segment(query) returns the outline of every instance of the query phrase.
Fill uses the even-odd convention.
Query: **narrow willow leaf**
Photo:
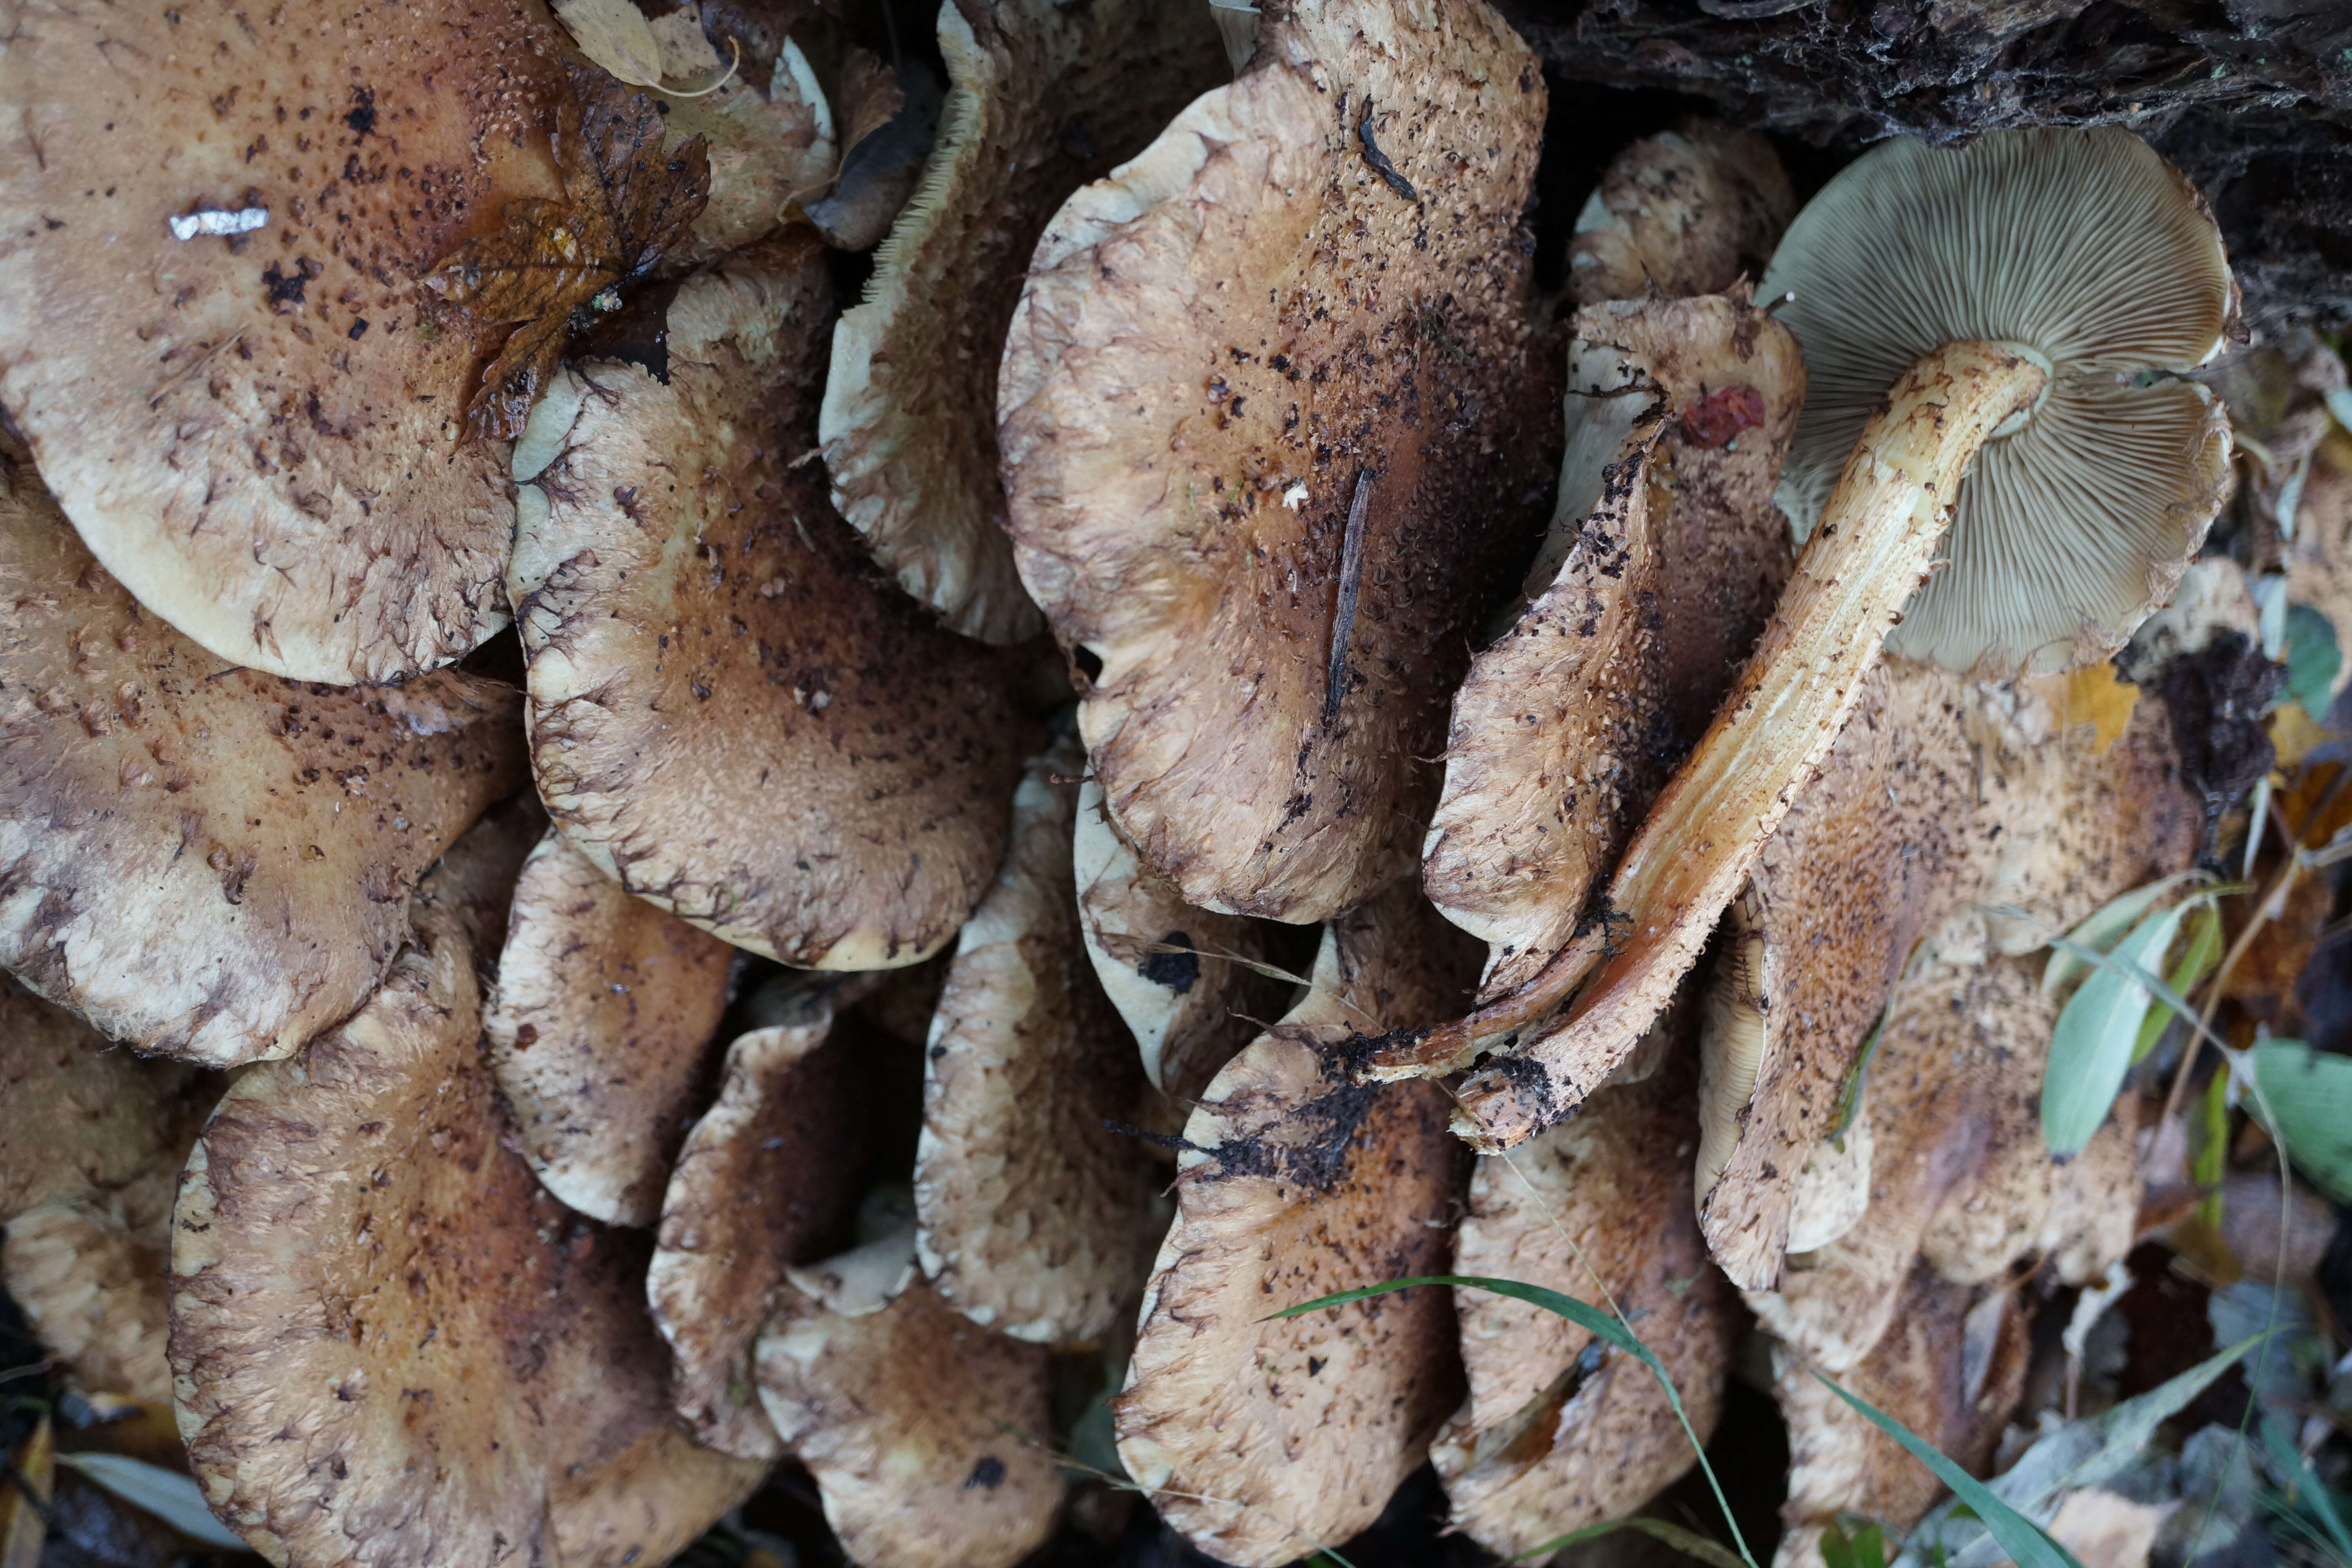
[[[1670,1521],[1649,1518],[1633,1518],[1603,1521],[1569,1532],[1505,1560],[1510,1563],[1545,1558],[1568,1547],[1623,1529],[1634,1530],[1654,1538],[1675,1551],[1717,1568],[1747,1568],[1741,1557],[1718,1542]]]
[[[1835,1394],[1919,1459],[1978,1516],[1992,1537],[2020,1568],[2083,1568],[2070,1552],[1964,1468],[1898,1422],[1816,1372],[1815,1376]]]
[[[2272,1129],[2292,1162],[2316,1188],[2338,1203],[2352,1203],[2352,1057],[2317,1051],[2299,1040],[2275,1039],[2260,1042],[2252,1052],[2254,1075],[2276,1125]]]
[[[2191,1179],[2194,1184],[2212,1190],[2198,1205],[2197,1217],[2217,1231],[2222,1222],[2222,1202],[2220,1187],[2224,1175],[2229,1136],[2228,1097],[2231,1069],[2225,1062],[2211,1077],[2202,1104],[2199,1144],[2191,1163]]]
[[[127,1457],[100,1452],[58,1453],[55,1462],[61,1468],[72,1469],[108,1492],[157,1518],[188,1538],[216,1548],[242,1552],[252,1550],[243,1539],[219,1521],[205,1505],[198,1483],[190,1476]]]
[[[2198,904],[2192,919],[2188,947],[2167,978],[2173,994],[2185,998],[2205,979],[2221,956],[2223,949],[2222,927],[2218,910],[2210,900]],[[2161,1011],[2152,1010],[2143,1024],[2131,1056],[2136,1065],[2152,1050],[2174,1016],[2169,1007]]]
[[[2102,952],[2108,952],[2131,931],[2156,900],[2175,888],[2206,874],[2192,870],[2174,874],[2123,893],[2084,920],[2068,935],[2074,943]],[[2044,994],[2053,996],[2094,966],[2085,958],[2059,947],[2046,964],[2042,984]]]
[[[2113,965],[2103,965],[2082,983],[2059,1015],[2052,1037],[2042,1096],[2041,1119],[2045,1145],[2055,1157],[2065,1158],[2080,1152],[2109,1112],[2131,1064],[2133,1051],[2152,1000],[2152,988],[2128,970],[2159,965],[2181,924],[2184,910],[2177,907],[2146,916],[2112,952]]]

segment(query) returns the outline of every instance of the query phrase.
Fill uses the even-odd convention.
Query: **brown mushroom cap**
[[[859,1091],[867,1089],[869,1044],[834,1030],[835,994],[804,986],[728,1047],[719,1096],[688,1133],[668,1184],[646,1289],[655,1319],[674,1356],[677,1406],[699,1442],[741,1458],[773,1461],[783,1450],[758,1400],[752,1364],[753,1342],[784,1284],[787,1269],[838,1223],[859,1175],[867,1131]]]
[[[292,678],[336,682],[398,680],[460,657],[507,623],[500,581],[514,521],[502,443],[465,438],[465,407],[479,371],[508,331],[429,310],[416,279],[514,201],[561,194],[548,138],[562,82],[547,64],[548,24],[525,5],[431,3],[319,26],[310,10],[254,11],[213,3],[102,14],[42,4],[15,14],[0,91],[17,119],[0,215],[8,258],[0,273],[0,405],[26,437],[66,513],[104,566],[151,611],[221,659]]]
[[[1216,1071],[1258,1032],[1257,1021],[1286,1011],[1295,985],[1256,968],[1270,957],[1265,926],[1243,917],[1212,912],[1186,904],[1173,885],[1141,861],[1104,813],[1100,785],[1089,777],[1078,789],[1072,853],[1081,931],[1097,980],[1137,1041],[1145,1073],[1155,1088],[1177,1103],[1195,1099]]]
[[[1160,1247],[1141,1316],[1126,1389],[1113,1404],[1120,1459],[1165,1518],[1202,1550],[1229,1563],[1276,1565],[1349,1537],[1371,1523],[1462,1394],[1452,1301],[1445,1290],[1422,1288],[1287,1320],[1266,1314],[1339,1290],[1447,1270],[1446,1215],[1461,1191],[1461,1150],[1446,1134],[1447,1097],[1431,1083],[1357,1087],[1336,1047],[1352,1027],[1369,1031],[1442,1016],[1468,994],[1475,952],[1402,881],[1327,928],[1307,997],[1218,1073],[1187,1125],[1175,1220]]]
[[[1073,741],[1034,760],[1013,799],[1011,845],[996,880],[962,931],[933,1022],[927,1058],[923,1133],[914,1177],[922,1263],[941,1296],[976,1321],[1024,1341],[1079,1344],[1107,1333],[1132,1305],[1150,1260],[1160,1172],[1139,1140],[1112,1131],[1105,1123],[1131,1118],[1151,1089],[1085,952],[1071,868],[1076,784],[1085,760]]]
[[[1533,57],[1482,0],[1430,10],[1391,0],[1334,0],[1267,14],[1248,70],[1185,108],[1155,142],[1113,175],[1072,195],[1041,238],[1008,340],[997,393],[1010,524],[1024,580],[1064,645],[1094,668],[1079,721],[1115,823],[1194,906],[1310,922],[1365,900],[1409,865],[1436,786],[1447,700],[1468,663],[1467,635],[1496,600],[1540,519],[1548,456],[1547,369],[1528,317],[1528,261],[1516,237],[1536,164],[1546,97]]]
[[[1580,305],[1643,299],[1654,294],[1674,298],[1722,292],[1747,273],[1758,275],[1796,208],[1793,191],[1770,142],[1763,134],[1693,118],[1669,132],[1633,142],[1616,156],[1580,213],[1570,246],[1566,294]]]
[[[511,690],[450,670],[394,689],[353,690],[299,685],[224,663],[146,612],[85,549],[30,468],[0,460],[0,726],[8,763],[0,772],[0,959],[31,988],[141,1049],[220,1066],[285,1055],[365,999],[406,933],[405,892],[488,803],[514,791],[522,779]]]
[[[142,1058],[106,1042],[74,1015],[27,994],[0,975],[0,1279],[46,1351],[85,1389],[114,1392],[158,1405],[169,1404],[172,1384],[163,1351],[167,1326],[163,1278],[169,1246],[172,1196],[177,1174],[217,1088],[217,1079],[169,1060]]]
[[[1039,630],[1040,619],[1013,565],[995,439],[998,362],[1033,247],[1065,197],[1139,152],[1189,100],[1224,76],[1217,31],[1200,5],[1109,0],[1076,7],[1048,0],[986,0],[940,9],[937,33],[950,79],[940,135],[920,184],[878,251],[865,301],[845,313],[835,333],[819,426],[836,506],[904,587],[959,631],[992,642],[1014,642]]]
[[[759,1340],[757,1365],[762,1405],[786,1444],[818,1482],[827,1521],[851,1560],[904,1568],[1008,1568],[1045,1540],[1065,1486],[1045,1446],[1050,1420],[1048,1362],[1044,1349],[1011,1340],[973,1324],[919,1279],[879,1311],[846,1318],[792,1291]]]
[[[1455,1244],[1454,1272],[1537,1283],[1599,1305],[1603,1287],[1671,1374],[1702,1443],[1714,1431],[1734,1346],[1745,1322],[1727,1281],[1710,1266],[1684,1189],[1696,1133],[1696,1055],[1685,1026],[1661,1070],[1643,1082],[1602,1090],[1584,1115],[1540,1135],[1510,1159],[1480,1159]],[[1489,1550],[1507,1557],[1581,1527],[1629,1512],[1693,1466],[1696,1455],[1660,1384],[1642,1363],[1597,1343],[1587,1331],[1530,1305],[1478,1291],[1455,1292],[1469,1397],[1431,1448],[1452,1504],[1452,1522]]]
[[[609,1515],[594,1476],[608,1462],[635,1467],[670,1418],[666,1352],[643,1311],[646,1239],[568,1215],[516,1156],[482,1053],[474,954],[495,910],[477,889],[512,881],[529,841],[495,825],[457,848],[416,898],[417,938],[366,1006],[294,1060],[254,1068],[232,1086],[190,1159],[174,1218],[172,1358],[190,1462],[216,1514],[278,1562],[294,1565],[350,1563],[356,1550],[390,1562],[574,1561],[573,1548],[624,1530],[626,1550],[665,1559],[756,1483],[761,1468],[677,1444],[666,1484],[634,1492],[659,1503],[656,1517]]]
[[[656,1219],[685,1130],[706,1089],[711,1041],[728,1001],[734,949],[627,892],[552,829],[526,859],[514,890],[496,987],[485,1018],[491,1068],[521,1133],[521,1152],[548,1190],[572,1208],[607,1223],[646,1226]]]
[[[984,651],[941,630],[874,572],[825,500],[820,477],[793,460],[806,453],[831,291],[823,247],[804,237],[778,242],[682,284],[668,310],[667,384],[638,365],[590,361],[549,393],[518,447],[518,475],[527,481],[509,589],[524,611],[533,761],[542,798],[572,842],[629,890],[738,946],[804,967],[869,970],[915,963],[952,938],[990,877],[1003,845],[1003,804],[1019,770],[1019,735],[1005,691]]]
[[[1768,616],[1790,565],[1785,524],[1769,498],[1802,399],[1803,370],[1789,333],[1743,298],[1713,297],[1603,307],[1578,313],[1565,403],[1569,432],[1553,526],[1528,579],[1532,600],[1504,636],[1479,653],[1454,700],[1444,790],[1423,852],[1423,879],[1433,902],[1496,949],[1481,994],[1491,1001],[1528,982],[1573,935],[1591,882],[1611,863],[1665,778],[1704,728]]]
[[[1905,1280],[1892,1329],[1868,1355],[1836,1377],[1846,1390],[1897,1421],[1972,1472],[1983,1474],[2022,1388],[2029,1353],[2028,1323],[2008,1289],[1953,1285],[1921,1267]],[[1924,1465],[1820,1382],[1801,1355],[1775,1350],[1775,1394],[1789,1431],[1790,1459],[1784,1534],[1772,1568],[1822,1568],[1821,1530],[1843,1513],[1877,1521],[1893,1531],[1907,1531],[1945,1491],[1942,1484]]]

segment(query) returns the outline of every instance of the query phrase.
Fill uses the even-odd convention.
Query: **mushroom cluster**
[[[887,1568],[1005,1568],[1130,1491],[1216,1560],[1270,1568],[1345,1543],[1428,1465],[1456,1531],[1507,1556],[1633,1513],[1685,1473],[1750,1367],[1791,1434],[1784,1568],[1807,1568],[1843,1515],[1910,1524],[1937,1487],[1812,1375],[1825,1372],[1979,1468],[2017,1398],[2034,1328],[2021,1275],[2096,1282],[2133,1243],[2152,1113],[2128,1093],[2071,1163],[2048,1153],[2036,1111],[2054,1012],[2024,957],[2130,889],[2190,869],[2229,806],[2152,700],[2088,740],[2067,705],[2174,594],[2225,497],[2232,437],[2199,368],[2236,330],[2231,273],[2198,192],[2127,131],[2036,130],[1866,150],[1804,204],[1761,132],[1694,120],[1625,147],[1543,266],[1544,71],[1487,0],[1269,0],[1264,6],[953,0],[911,41],[884,6],[608,4],[109,7],[0,3],[0,1277],[71,1385],[173,1414],[204,1503],[276,1564],[660,1564],[795,1465],[849,1559]],[[1453,1278],[1511,1279],[1605,1308],[1651,1354],[1578,1322]],[[2205,644],[2161,624],[2116,667],[2147,689]]]

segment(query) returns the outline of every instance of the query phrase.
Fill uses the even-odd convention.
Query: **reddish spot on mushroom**
[[[1721,388],[1696,403],[1679,421],[1684,438],[1705,449],[1719,448],[1741,432],[1762,424],[1765,416],[1765,400],[1758,388],[1745,384]]]

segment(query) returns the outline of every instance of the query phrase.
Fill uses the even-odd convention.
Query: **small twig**
[[[1359,598],[1362,570],[1363,539],[1372,482],[1370,468],[1360,468],[1344,533],[1337,605],[1335,609],[1327,672],[1327,689],[1322,721],[1327,728],[1336,722],[1344,695],[1347,659]]]
[[[1419,198],[1414,186],[1397,169],[1378,145],[1372,130],[1373,106],[1368,95],[1357,130],[1366,164],[1397,194],[1409,201],[1418,202]]]

